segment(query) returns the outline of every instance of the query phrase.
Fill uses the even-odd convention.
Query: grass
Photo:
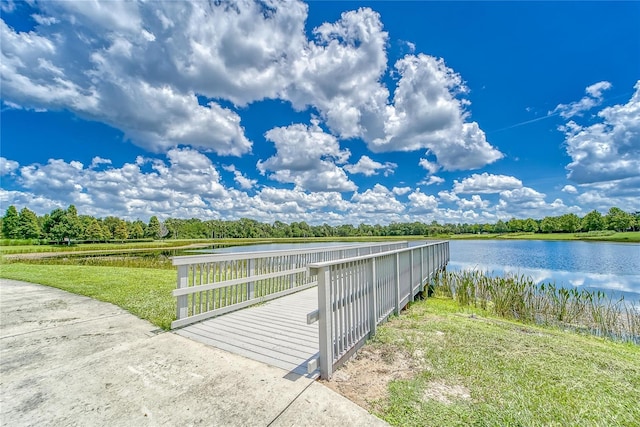
[[[378,333],[368,345],[393,357],[401,353],[407,354],[419,368],[409,378],[393,381],[389,384],[387,397],[372,403],[373,412],[391,424],[401,426],[629,426],[638,425],[640,416],[640,346],[618,343],[589,336],[494,318],[480,308],[460,307],[453,299],[431,298],[414,304],[401,316],[394,318],[379,328]]]
[[[167,330],[176,316],[176,306],[175,299],[172,295],[172,291],[176,286],[176,270],[161,269],[70,265],[38,265],[19,263],[0,264],[0,277],[46,285],[114,304],[143,319],[147,320],[161,328]]]

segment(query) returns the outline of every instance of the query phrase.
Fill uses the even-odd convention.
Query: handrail
[[[367,339],[375,334],[377,325],[386,320],[392,313],[399,314],[402,308],[410,301],[414,300],[417,294],[423,291],[426,284],[439,271],[445,268],[449,260],[449,241],[444,241],[407,248],[337,260],[312,263],[308,265],[309,275],[316,275],[318,282],[318,310],[308,314],[307,318],[309,323],[319,320],[319,358],[309,362],[309,369],[314,370],[319,364],[321,377],[326,379],[330,378],[334,370],[355,353]]]
[[[311,263],[363,255],[392,250],[409,246],[406,241],[318,247],[311,248],[182,256],[172,258],[173,264],[178,266],[177,289],[172,292],[176,298],[177,312],[175,321],[171,325],[172,329],[245,307],[309,288],[316,285],[316,277],[308,274],[307,265]]]

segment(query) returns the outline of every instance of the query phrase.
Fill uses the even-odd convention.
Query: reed
[[[616,340],[640,344],[640,300],[636,303],[625,301],[623,297],[613,297],[603,292],[557,286],[553,283],[536,284],[529,276],[508,274],[501,276],[495,276],[476,270],[465,270],[457,272],[442,272],[434,279],[433,288],[436,295],[453,298],[459,305],[479,307],[501,317],[527,322],[556,326],[566,328]]]

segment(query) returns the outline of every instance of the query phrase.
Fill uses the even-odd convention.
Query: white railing
[[[391,313],[399,314],[401,309],[419,293],[437,272],[445,268],[449,260],[449,242],[445,241],[371,255],[309,264],[309,274],[318,277],[318,310],[308,314],[307,323],[319,322],[319,358],[309,363],[308,369],[311,372],[319,367],[321,377],[326,379],[330,378],[334,370],[347,360],[367,339],[375,334],[377,325],[386,320]]]
[[[377,253],[407,247],[408,242],[397,242],[336,246],[316,248],[254,252],[224,253],[173,257],[173,265],[178,266],[177,288],[172,292],[177,300],[177,318],[170,326],[176,328],[258,303],[262,302],[315,286],[317,281],[316,276],[308,274],[307,264]]]

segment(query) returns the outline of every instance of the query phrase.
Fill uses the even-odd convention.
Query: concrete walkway
[[[13,426],[91,426],[96,425],[123,426],[188,425],[229,426],[365,426],[388,425],[355,404],[313,380],[196,342],[173,333],[158,331],[156,327],[113,305],[51,288],[22,282],[0,279],[0,425]]]

